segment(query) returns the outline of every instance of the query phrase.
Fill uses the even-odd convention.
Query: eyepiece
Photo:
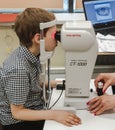
[[[60,32],[61,31],[56,31],[56,32],[54,36],[57,41],[61,41]]]

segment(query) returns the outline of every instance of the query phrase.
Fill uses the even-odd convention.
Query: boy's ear
[[[41,42],[40,41],[40,34],[38,33],[36,33],[33,38],[33,40],[37,43]]]

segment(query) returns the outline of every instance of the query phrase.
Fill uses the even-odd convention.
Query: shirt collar
[[[23,46],[20,47],[23,54],[26,58],[26,59],[35,64],[36,63],[38,63],[39,59],[40,58],[34,55],[25,47],[21,47]]]

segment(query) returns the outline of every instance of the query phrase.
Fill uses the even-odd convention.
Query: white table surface
[[[88,111],[86,110],[76,110],[76,114],[81,118],[82,122],[82,124],[76,126],[68,127],[62,124],[55,121],[49,120],[45,121],[44,129],[42,130],[115,130],[115,109],[111,110],[110,110],[101,115],[97,116],[95,116]],[[64,92],[61,98],[56,105],[55,105],[53,109],[57,108],[57,109],[59,108],[60,109],[64,107]],[[51,106],[52,105],[54,101],[55,102],[61,91],[59,90],[53,90],[51,102]],[[93,80],[91,80],[90,87],[94,89],[95,89],[94,87]],[[111,87],[110,87],[107,92],[107,93],[112,94],[112,92]]]

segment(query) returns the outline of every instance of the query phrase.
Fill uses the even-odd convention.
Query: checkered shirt
[[[27,108],[37,110],[43,109],[43,103],[44,103],[42,99],[42,90],[39,83],[40,67],[40,65],[39,58],[35,56],[25,47],[19,47],[7,58],[3,64],[3,66],[4,67],[0,68],[0,120],[3,125],[8,125],[20,122],[20,120],[16,120],[12,117],[10,108],[10,104],[20,105],[22,104]]]

